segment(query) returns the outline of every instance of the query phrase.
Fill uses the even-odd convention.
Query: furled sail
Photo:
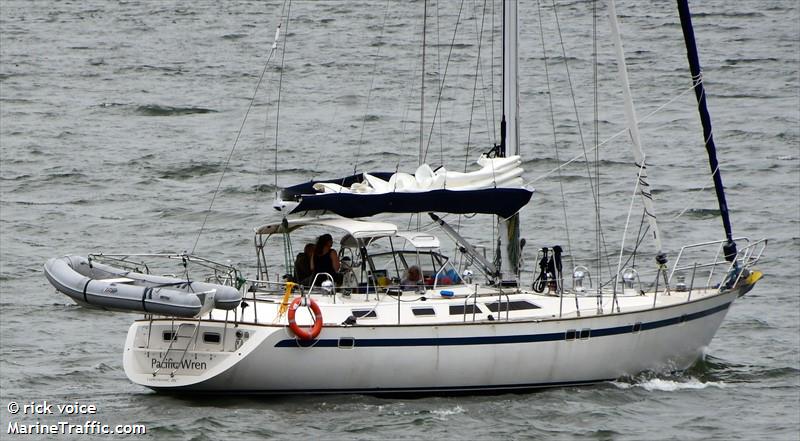
[[[455,172],[440,168],[434,170],[427,164],[420,165],[414,174],[404,173],[364,173],[335,180],[313,181],[286,188],[274,208],[294,214],[312,211],[331,212],[347,217],[364,217],[384,213],[440,212],[465,214],[470,213],[494,214],[506,217],[513,215],[529,202],[533,192],[523,187],[521,161],[519,156],[496,158],[481,156],[477,162],[480,168],[470,172]]]

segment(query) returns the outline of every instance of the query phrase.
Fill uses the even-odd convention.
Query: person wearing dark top
[[[342,282],[342,275],[338,272],[340,267],[340,263],[338,255],[332,248],[333,242],[333,237],[329,234],[322,234],[318,239],[315,248],[313,263],[313,270],[315,274],[326,273],[333,277],[335,282],[338,284]]]
[[[314,273],[313,270],[312,265],[315,249],[315,245],[310,243],[305,245],[303,252],[298,254],[294,264],[294,278],[295,282],[305,285],[311,285]]]

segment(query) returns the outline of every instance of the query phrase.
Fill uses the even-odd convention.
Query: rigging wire
[[[475,73],[475,77],[473,87],[472,99],[470,109],[470,114],[467,137],[467,141],[464,165],[464,171],[466,174],[469,159],[471,136],[471,132],[473,121],[475,101],[477,90],[478,80],[481,63],[481,58],[482,38],[484,27],[486,7],[486,0],[484,0],[483,7],[483,11],[479,31],[478,28],[477,20],[475,20],[476,30],[476,34],[478,39],[476,64]]]
[[[588,154],[583,134],[581,121],[575,96],[573,84],[569,68],[562,32],[560,26],[560,22],[558,17],[556,1],[552,0],[554,18],[559,36],[560,45],[567,78],[570,90],[570,94],[573,106],[573,110],[576,118],[576,126],[583,151],[588,178],[591,190],[596,209],[597,203],[597,195],[594,186],[591,170],[589,164]]]
[[[566,74],[570,90],[570,94],[572,102],[579,136],[584,155],[585,162],[588,179],[595,206],[595,212],[599,222],[599,194],[594,183],[588,157],[588,153],[584,139],[581,122],[579,114],[572,80],[571,76],[562,33],[558,16],[556,1],[552,0],[553,11],[563,57]],[[607,248],[602,230],[600,226],[600,233],[602,246],[607,256],[608,254]],[[592,149],[597,151],[597,145]]]
[[[642,163],[639,168],[636,181],[634,186],[634,190],[631,198],[624,228],[621,241],[619,257],[617,266],[616,275],[618,275],[622,269],[622,261],[624,250],[625,242],[631,216],[639,187],[640,180],[642,172],[644,169],[646,161],[643,159]]]
[[[267,60],[268,64],[273,55],[277,50],[282,25],[287,2],[285,0],[280,13],[281,18],[276,29],[274,40]],[[267,97],[266,101],[267,105],[265,112],[264,127],[264,131],[263,133],[265,146],[267,144],[270,116],[270,109],[269,105],[271,102],[271,94],[270,87],[266,88]],[[266,155],[259,157],[259,170],[266,170],[265,164],[266,160]],[[273,190],[277,192],[277,167],[276,165],[273,175],[274,175],[275,183]],[[277,156],[277,148],[275,153]],[[258,182],[261,184],[262,180]]]
[[[203,233],[215,201],[220,189],[223,180],[233,155],[235,151],[249,115],[254,105],[256,96],[268,68],[269,64],[276,49],[280,30],[282,23],[282,19],[278,26],[276,32],[276,38],[261,72],[252,96],[233,143],[230,151],[224,163],[222,171],[216,187],[206,212],[200,228],[198,232],[191,250],[191,254],[194,254],[200,239]],[[277,188],[277,172],[276,174],[276,190]],[[287,16],[287,31],[288,29],[288,14]],[[289,0],[289,7],[292,1]]]
[[[537,177],[525,182],[523,185],[527,186],[541,180],[580,159],[585,155],[581,154],[578,154],[562,164]],[[697,86],[692,86],[683,91],[642,118],[638,121],[639,125],[658,113],[672,103],[684,95],[692,91]],[[588,151],[591,152],[604,146],[618,137],[629,132],[628,128],[624,128],[603,141]]]
[[[494,126],[494,111],[489,112],[489,105],[493,106],[494,105],[492,101],[487,100],[486,93],[487,88],[484,71],[485,64],[479,59],[480,66],[481,96],[482,96],[484,112],[484,118],[486,125],[486,132],[488,139],[488,145],[493,145],[495,141],[494,138],[494,130],[497,130]],[[490,81],[492,81],[493,66],[493,62],[490,58],[488,65],[490,75]],[[482,22],[485,20],[486,12],[486,8],[485,6],[486,0],[484,0],[484,8]],[[490,112],[492,116],[491,125],[489,116]],[[493,28],[490,32],[490,40],[493,32]],[[481,46],[482,44],[482,36],[483,32],[481,32]],[[493,81],[491,86],[493,88]],[[493,94],[491,97],[493,101]]]
[[[647,223],[644,232],[642,230],[643,226],[645,226],[645,221],[647,213],[644,209],[642,212],[642,216],[640,220],[639,230],[637,234],[641,239],[639,240],[643,240],[646,233],[649,228],[649,223]],[[635,249],[632,255],[633,263],[634,268],[635,266],[635,261],[637,254]],[[637,247],[638,249],[638,242]],[[630,260],[631,258],[627,259]],[[626,264],[627,266],[627,261]]]
[[[276,193],[278,188],[278,157],[279,135],[280,108],[281,103],[282,81],[285,68],[285,61],[286,45],[288,38],[290,20],[291,0],[289,0],[286,15],[286,30],[283,42],[279,75],[277,100],[276,107],[275,141],[274,167],[275,173],[275,187]]]
[[[467,172],[469,158],[471,137],[475,103],[479,73],[480,73],[482,40],[485,21],[486,9],[486,0],[484,0],[481,17],[480,30],[478,27],[477,18],[475,22],[477,41],[477,52],[475,74],[471,104],[470,109],[470,114],[467,137],[467,142],[464,163],[464,172]],[[456,231],[460,232],[460,229],[462,216],[459,214],[457,222]],[[474,0],[473,1],[473,10],[475,10],[477,5]],[[472,15],[477,15],[474,11]],[[485,100],[484,98],[484,110],[485,108]]]
[[[446,81],[448,70],[457,33],[461,15],[463,8],[464,0],[461,0],[460,5],[450,46],[447,59],[445,65],[445,67],[438,93],[437,100],[430,131],[424,154],[422,158],[424,163],[425,162],[430,145],[437,116],[439,112],[443,89]]]
[[[375,56],[372,70],[365,111],[360,132],[358,145],[353,170],[353,174],[356,174],[360,159],[360,155],[364,132],[369,112],[369,107],[371,100],[376,72],[379,61],[386,21],[389,12],[390,0],[386,0],[385,4],[386,4],[382,23]]]
[[[709,187],[709,183],[713,185],[713,176],[717,173],[719,169],[719,165],[714,169],[714,170],[709,176],[712,180],[707,180],[703,187],[693,192],[694,194],[692,198],[678,214],[673,217],[666,219],[667,222],[675,221],[692,208],[694,204],[697,200],[700,195],[704,191]]]
[[[550,113],[550,118],[553,135],[553,145],[556,162],[560,163],[557,134],[551,85],[549,74],[548,60],[544,35],[540,0],[537,0],[537,6],[539,22],[540,37],[542,48],[543,60],[546,82],[548,90],[548,98]],[[571,264],[574,270],[575,265],[574,258],[571,249],[571,243],[566,201],[562,174],[560,169],[558,169],[558,178],[559,186],[562,202],[562,207],[567,245],[567,255],[569,256]]]
[[[404,147],[407,123],[409,122],[408,116],[412,105],[414,85],[418,66],[420,66],[420,56],[422,48],[420,44],[415,57],[413,57],[414,61],[414,65],[411,71],[411,76],[406,83],[406,91],[404,95],[406,98],[405,108],[401,122],[401,131],[399,151],[405,151]],[[420,34],[420,32],[414,32],[414,36]],[[416,31],[420,30],[417,26]]]
[[[597,0],[592,0],[592,43],[593,87],[593,124],[594,134],[593,145],[599,144],[599,118],[598,69],[597,22]],[[602,257],[601,244],[605,249],[605,244],[602,236],[601,211],[600,170],[600,162],[599,149],[594,149],[595,181],[596,179],[595,189],[597,195],[595,199],[595,212],[596,232],[595,236],[597,255],[597,271],[598,277],[602,272]],[[607,268],[611,271],[610,261]],[[599,286],[598,293],[601,293]]]

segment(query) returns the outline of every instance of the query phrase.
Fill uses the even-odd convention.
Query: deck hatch
[[[517,300],[509,302],[499,302],[485,303],[486,307],[492,312],[505,312],[506,310],[513,311],[536,309],[540,309],[541,308],[537,305],[528,301],[520,300]]]
[[[449,306],[449,315],[455,315],[474,314],[472,313],[480,314],[483,312],[473,304],[469,304],[465,305],[453,305]]]

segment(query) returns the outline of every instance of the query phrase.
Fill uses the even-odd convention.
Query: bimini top
[[[398,230],[396,225],[385,222],[368,222],[336,217],[319,218],[315,217],[293,219],[287,218],[281,222],[265,225],[255,228],[255,234],[268,235],[279,233],[289,233],[303,226],[320,226],[342,230],[346,232],[354,238],[359,238],[381,236],[394,236]]]
[[[403,239],[416,249],[421,250],[438,249],[441,243],[437,237],[429,233],[414,231],[398,231],[392,236]],[[386,235],[371,235],[354,236],[347,234],[342,237],[340,243],[343,248],[354,248],[362,246],[362,244],[368,244],[379,238],[388,236]]]
[[[335,180],[311,181],[284,189],[274,207],[280,211],[286,211],[290,214],[316,214],[330,212],[349,218],[365,217],[383,213],[411,213],[432,212],[464,214],[474,213],[493,214],[507,218],[516,213],[529,202],[533,192],[523,187],[521,161],[519,156],[496,158],[482,156],[477,162],[481,169],[466,173],[454,172],[441,168],[434,171],[426,164],[421,165],[413,175],[405,173],[363,173]]]

